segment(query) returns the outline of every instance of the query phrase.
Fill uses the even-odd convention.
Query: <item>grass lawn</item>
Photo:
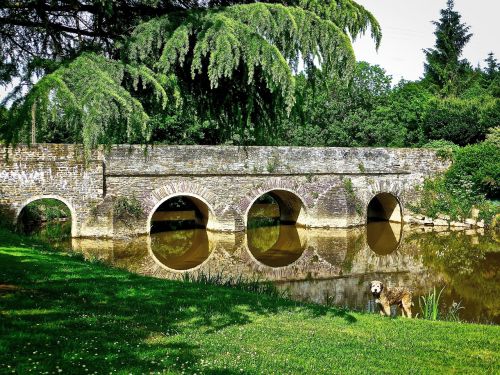
[[[363,314],[308,304],[301,304],[228,288],[163,280],[140,276],[52,251],[40,243],[0,229],[0,290],[0,373],[133,373],[271,374],[366,373],[450,373],[491,374],[500,372],[500,326],[383,318],[372,314]]]

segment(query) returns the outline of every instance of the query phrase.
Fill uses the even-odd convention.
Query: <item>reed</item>
[[[430,292],[425,296],[421,296],[419,302],[421,313],[422,318],[427,320],[431,320],[435,321],[439,319],[439,306],[441,295],[444,289],[444,286],[438,294],[435,287],[434,287],[432,292]]]

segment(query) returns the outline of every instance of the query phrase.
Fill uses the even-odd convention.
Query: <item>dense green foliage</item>
[[[362,62],[355,63],[349,37],[354,37],[370,28],[375,43],[380,43],[380,27],[371,14],[351,0],[319,1],[292,0],[286,1],[246,3],[208,1],[205,7],[190,1],[180,8],[166,1],[140,1],[130,11],[133,17],[123,21],[127,28],[118,25],[123,10],[104,1],[108,13],[101,15],[102,8],[91,8],[92,13],[103,20],[96,30],[122,30],[107,43],[98,36],[91,44],[67,34],[59,42],[66,46],[60,50],[72,50],[62,42],[70,37],[75,49],[56,58],[32,51],[38,59],[26,57],[26,66],[39,66],[35,70],[44,77],[35,85],[21,81],[33,89],[26,96],[14,94],[11,110],[0,113],[0,137],[9,142],[29,141],[34,127],[36,142],[81,142],[89,149],[99,144],[130,143],[343,146],[419,147],[435,140],[445,140],[461,146],[482,141],[490,129],[500,124],[500,66],[492,52],[487,57],[483,68],[474,68],[460,56],[471,34],[450,0],[435,25],[436,42],[434,48],[426,50],[427,61],[424,77],[416,82],[403,81],[391,88],[391,79],[381,67]],[[17,50],[12,41],[4,45],[5,51]],[[114,21],[109,17],[114,11],[118,18]],[[34,28],[27,29],[44,39]],[[47,3],[43,11],[52,12]],[[46,42],[57,43],[57,38]]]
[[[50,199],[44,198],[32,202],[27,205],[23,208],[22,214],[22,218],[28,221],[48,221],[66,218],[71,218],[71,213],[68,207],[62,202],[56,199]]]
[[[423,124],[423,130],[424,134],[427,139],[444,139],[459,145],[473,144],[484,139],[486,133],[489,128],[499,123],[500,119],[500,101],[491,97],[485,98],[454,98],[440,99],[436,98],[430,101],[428,105]]]
[[[470,186],[473,192],[484,195],[489,198],[494,199],[500,199],[500,147],[492,142],[488,141],[476,145],[472,145],[456,150],[453,163],[446,174],[447,180],[449,181],[450,187],[455,188]]]
[[[70,209],[62,202],[56,199],[40,199],[29,203],[22,210],[16,222],[15,228],[18,232],[39,238],[43,240],[55,242],[62,242],[69,239],[71,235],[72,218]],[[2,226],[2,219],[0,219],[0,226]],[[0,210],[0,215],[3,213]]]
[[[295,102],[295,73],[301,64],[307,71],[318,65],[325,76],[343,81],[348,79],[355,62],[350,40],[369,28],[376,43],[380,41],[380,28],[373,16],[352,0],[343,0],[322,2],[297,0],[243,4],[209,2],[204,5],[195,2],[170,8],[160,1],[139,1],[137,7],[146,7],[152,12],[125,24],[138,24],[126,31],[121,24],[112,29],[120,34],[111,48],[102,40],[91,52],[71,51],[79,57],[74,58],[62,52],[50,58],[29,44],[38,60],[43,58],[42,79],[34,85],[27,96],[17,89],[10,97],[12,108],[4,137],[12,143],[35,140],[80,142],[89,150],[99,144],[150,142],[155,130],[164,128],[174,110],[193,114],[189,120],[213,123],[219,131],[217,142],[235,139],[238,143],[264,142],[268,134],[272,134],[277,121],[289,114]],[[17,50],[15,38],[0,48],[5,56]],[[54,5],[41,3],[32,7],[41,12],[52,11]],[[117,15],[116,23],[124,16],[110,3],[107,16]],[[63,40],[50,41],[55,50],[69,45]],[[30,15],[32,8],[19,5],[20,11]],[[0,11],[12,16],[11,7],[0,7]],[[77,39],[74,44],[85,50],[85,42]],[[24,71],[35,60],[26,57]],[[20,26],[17,19],[6,17],[13,25]],[[48,32],[54,32],[56,25],[47,25]],[[8,29],[0,23],[0,35]],[[31,74],[22,83],[31,82]],[[107,58],[98,51],[107,51]],[[43,41],[47,37],[37,34]],[[23,25],[31,32],[30,25]]]
[[[280,373],[411,373],[493,373],[500,364],[498,349],[500,328],[496,326],[383,318],[377,315],[355,313],[340,309],[294,302],[239,290],[198,283],[187,283],[144,277],[54,252],[37,242],[0,230],[0,278],[3,284],[0,299],[0,360],[2,371],[23,373],[36,372],[108,373],[116,371],[122,373]]]
[[[487,224],[491,223],[494,216],[500,212],[500,184],[500,146],[490,137],[487,141],[461,148],[457,147],[449,149],[449,154],[452,158],[452,165],[443,176],[426,180],[422,189],[422,196],[418,205],[412,209],[429,216],[434,217],[438,214],[448,214],[454,219],[462,219],[470,217],[472,208],[476,206],[480,211],[480,216]],[[441,151],[446,149],[446,144],[432,144]]]
[[[121,221],[125,223],[132,221],[141,217],[144,213],[143,209],[140,202],[137,198],[133,197],[124,197],[120,196],[116,197],[113,203],[113,216],[116,220]]]

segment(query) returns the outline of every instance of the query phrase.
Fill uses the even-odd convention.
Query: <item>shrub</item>
[[[453,148],[452,158],[453,162],[447,172],[435,178],[425,180],[421,190],[421,196],[418,205],[411,207],[415,211],[434,218],[439,213],[447,214],[456,219],[469,217],[473,207],[479,208],[481,218],[488,224],[492,222],[493,217],[499,213],[498,201],[500,193],[500,148],[493,141],[486,141],[482,143],[461,148]],[[432,143],[435,147],[439,143],[446,146],[447,142],[437,141]]]
[[[356,212],[359,216],[362,216],[363,212],[362,202],[360,200],[356,195],[353,185],[352,181],[350,178],[346,178],[342,180],[342,181],[349,203],[353,206]]]
[[[488,127],[493,126],[496,116],[496,105],[492,104],[492,98],[465,99],[455,98],[440,99],[436,98],[430,101],[424,117],[423,126],[424,133],[428,139],[444,139],[462,146],[484,140]]]
[[[14,224],[15,214],[13,210],[8,207],[4,205],[0,204],[0,228],[12,229],[14,228]]]
[[[492,142],[485,142],[478,144],[469,146],[455,150],[453,164],[446,173],[446,178],[448,186],[455,189],[460,189],[464,186],[470,188],[472,194],[483,194],[492,199],[499,199],[500,195],[500,148]]]
[[[491,143],[497,146],[498,147],[500,147],[500,126],[497,126],[490,129],[486,137],[486,142]]]
[[[113,204],[114,218],[119,221],[127,223],[130,219],[136,219],[141,217],[143,213],[143,210],[140,202],[134,197],[117,197]]]
[[[459,147],[459,146],[452,142],[446,140],[441,139],[437,140],[434,140],[427,143],[422,146],[424,148],[435,149],[437,152],[438,157],[441,157],[447,159],[452,159],[453,155],[453,152],[460,148]]]

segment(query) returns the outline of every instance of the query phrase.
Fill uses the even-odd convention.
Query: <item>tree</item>
[[[285,123],[283,133],[279,137],[283,144],[291,144],[303,146],[378,146],[386,145],[383,134],[388,132],[381,125],[370,122],[371,113],[378,106],[385,103],[391,89],[391,79],[381,67],[363,62],[357,62],[351,82],[344,82],[336,78],[328,78],[320,69],[309,73],[309,78],[301,74],[297,86],[297,104],[290,119],[283,119]]]
[[[474,98],[435,98],[430,101],[423,120],[424,131],[427,138],[436,140],[441,139],[449,141],[461,146],[475,143],[484,140],[489,128],[496,126],[500,120],[500,101],[489,96]]]
[[[434,97],[422,82],[411,82],[402,80],[391,91],[385,101],[375,108],[370,117],[370,122],[378,129],[377,134],[379,139],[384,140],[384,145],[396,147],[421,146],[427,140],[424,134],[423,127],[424,117],[430,100]]]
[[[491,82],[498,74],[500,69],[500,65],[497,60],[493,52],[490,52],[485,60],[486,64],[484,71],[486,75],[488,80]]]
[[[493,52],[490,52],[485,60],[486,66],[484,69],[484,79],[483,81],[490,94],[494,97],[498,99],[500,98],[500,65],[497,60]]]
[[[6,138],[13,143],[28,133],[32,109],[36,107],[37,133],[57,126],[72,134],[75,142],[83,142],[88,149],[102,143],[148,141],[151,134],[150,117],[163,114],[167,107],[181,106],[187,98],[196,98],[194,109],[200,117],[216,120],[227,135],[239,134],[241,139],[249,137],[255,139],[274,130],[275,119],[290,112],[295,102],[295,73],[301,61],[308,71],[318,64],[327,75],[347,79],[355,64],[350,39],[370,28],[377,45],[381,37],[379,25],[370,13],[351,0],[324,1],[294,0],[266,3],[235,4],[225,1],[196,2],[170,2],[150,0],[120,2],[95,0],[78,2],[68,1],[10,2],[0,10],[0,36],[7,36],[1,48],[9,63],[24,45],[24,60],[17,65],[27,82],[31,81],[32,66],[42,67],[39,73],[43,76],[25,96],[19,89],[12,105],[12,127]]]
[[[445,96],[456,94],[459,90],[460,82],[471,69],[470,65],[466,59],[460,59],[464,48],[472,36],[469,32],[470,27],[461,22],[461,16],[458,12],[454,10],[454,4],[453,0],[447,0],[447,7],[440,12],[441,16],[439,20],[433,22],[436,28],[435,34],[436,38],[435,48],[423,50],[426,56],[424,79],[429,85]]]

